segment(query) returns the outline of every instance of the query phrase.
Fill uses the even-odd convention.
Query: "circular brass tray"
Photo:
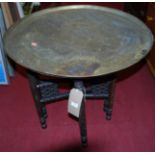
[[[79,5],[77,6],[73,6],[59,7],[38,12],[26,17],[11,27],[4,36],[4,43],[5,49],[9,57],[10,57],[17,63],[36,72],[54,76],[67,77],[92,77],[112,73],[126,68],[140,61],[149,51],[152,45],[153,39],[152,34],[148,28],[139,20],[137,18],[118,10],[103,7],[84,5]]]

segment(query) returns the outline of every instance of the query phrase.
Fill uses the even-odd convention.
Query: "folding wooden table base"
[[[115,80],[115,77],[116,76],[112,75],[106,78],[103,78],[103,81],[101,82],[98,82],[89,86],[85,87],[84,84],[83,80],[73,80],[72,78],[73,86],[73,87],[81,90],[85,94],[82,105],[80,111],[80,115],[78,120],[80,129],[81,139],[82,146],[87,146],[87,133],[86,126],[85,107],[85,99],[90,98],[99,98],[104,99],[104,103],[103,110],[105,112],[107,121],[108,120],[110,120],[112,115],[113,96]],[[41,125],[42,129],[47,127],[46,121],[47,117],[46,104],[47,103],[64,99],[69,97],[69,91],[65,92],[59,92],[58,85],[60,85],[56,82],[51,80],[40,80],[36,73],[29,71],[28,72],[28,76],[32,93],[35,103],[40,120]],[[101,80],[101,78],[97,78],[99,79]]]

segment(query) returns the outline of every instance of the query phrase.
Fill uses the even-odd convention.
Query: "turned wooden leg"
[[[116,79],[112,79],[111,81],[107,81],[105,84],[107,88],[108,93],[108,97],[106,98],[104,98],[104,111],[106,114],[106,118],[107,120],[111,120],[112,114],[113,100],[114,93],[115,83]]]
[[[82,146],[85,147],[87,146],[87,135],[86,122],[85,107],[85,103],[83,99],[83,102],[81,106],[80,114],[79,119],[79,125],[80,129],[81,141]]]
[[[81,141],[82,146],[85,147],[88,145],[87,142],[87,134],[86,121],[85,106],[85,99],[83,98],[80,111],[79,118],[79,125],[80,129]],[[74,83],[74,87],[81,90],[85,95],[85,91],[84,91],[85,89],[83,85],[83,82],[81,81],[77,81]]]

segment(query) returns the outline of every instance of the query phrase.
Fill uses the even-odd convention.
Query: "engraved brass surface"
[[[92,77],[112,73],[126,68],[138,62],[147,55],[152,45],[153,39],[152,34],[148,28],[139,20],[135,17],[121,11],[104,7],[84,5],[80,5],[76,6],[69,6],[47,9],[33,14],[21,20],[10,28],[5,35],[4,42],[5,49],[9,57],[10,57],[17,63],[25,67],[37,72],[53,76],[68,77]]]

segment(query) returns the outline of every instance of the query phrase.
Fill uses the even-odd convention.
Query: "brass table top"
[[[153,41],[152,33],[150,31],[142,22],[135,17],[121,11],[104,7],[85,5],[80,5],[76,6],[69,6],[53,8],[37,12],[21,20],[12,26],[7,32],[4,37],[4,46],[8,56],[14,60],[17,63],[27,68],[40,73],[53,76],[77,78],[94,77],[109,74],[126,68],[138,62],[147,55],[152,45]]]

